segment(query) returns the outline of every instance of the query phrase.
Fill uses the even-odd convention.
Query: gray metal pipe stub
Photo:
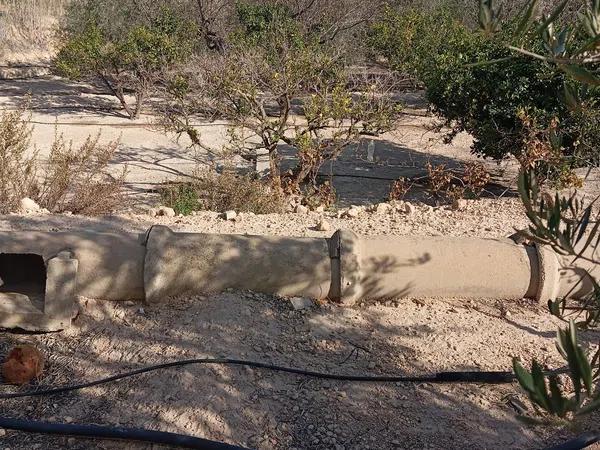
[[[0,327],[47,331],[65,328],[70,323],[76,295],[107,300],[143,300],[157,304],[174,295],[218,292],[229,288],[289,296],[299,296],[330,300],[345,305],[351,305],[362,299],[385,299],[403,297],[442,297],[516,299],[527,297],[543,302],[569,292],[577,299],[589,293],[589,262],[572,263],[561,258],[549,247],[520,245],[506,239],[487,239],[407,236],[381,237],[360,237],[350,230],[338,230],[330,239],[320,238],[179,233],[158,224],[142,235],[78,232],[47,233],[41,232],[0,232],[0,276],[5,282],[0,288]]]

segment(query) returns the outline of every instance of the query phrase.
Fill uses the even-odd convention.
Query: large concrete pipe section
[[[330,300],[350,305],[361,299],[382,299],[404,297],[449,297],[506,299],[535,298],[542,302],[566,294],[578,299],[592,290],[588,272],[598,268],[582,259],[573,268],[568,260],[558,257],[551,248],[519,245],[510,240],[436,237],[392,237],[364,238],[346,230],[337,231],[330,239],[184,233],[177,233],[164,226],[155,226],[143,235],[78,232],[49,233],[39,232],[10,232],[0,233],[0,321],[0,327],[18,327],[28,329],[60,329],[69,324],[71,313],[68,304],[74,305],[75,295],[111,300],[144,299],[149,302],[160,302],[178,294],[218,292],[230,288],[290,296],[303,296]]]
[[[200,293],[223,291],[228,288],[248,290],[290,296],[303,296],[317,298],[328,297],[331,281],[331,266],[326,239],[212,234],[176,233],[163,226],[155,226],[147,233],[144,269],[144,283],[147,302],[159,302],[170,296],[191,292]]]

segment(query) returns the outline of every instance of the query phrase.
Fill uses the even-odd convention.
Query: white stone
[[[345,214],[346,216],[350,218],[354,218],[358,217],[361,211],[358,207],[352,207],[346,211]]]
[[[331,228],[331,224],[327,221],[325,219],[321,219],[317,226],[317,230],[320,231],[329,231]]]
[[[289,299],[292,305],[293,309],[297,311],[311,308],[313,306],[313,302],[312,299],[304,297],[293,297]]]
[[[391,209],[391,205],[387,203],[379,203],[376,207],[375,212],[378,214],[387,214]]]
[[[296,207],[295,212],[301,214],[306,214],[309,212],[309,208],[303,205],[299,204]]]
[[[157,209],[156,214],[158,216],[173,217],[177,216],[173,208],[168,207],[164,206],[161,206]]]
[[[20,200],[20,212],[25,213],[32,213],[40,211],[40,206],[33,200],[30,198],[26,197]]]
[[[229,210],[225,212],[223,216],[225,220],[230,221],[234,221],[237,217],[237,213],[233,210]]]
[[[315,212],[322,213],[325,211],[325,206],[321,205],[315,208]]]

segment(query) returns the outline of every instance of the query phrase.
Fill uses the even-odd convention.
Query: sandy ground
[[[326,304],[295,312],[287,299],[249,292],[226,292],[214,295],[169,299],[156,306],[79,299],[80,314],[70,330],[47,335],[0,332],[0,355],[15,343],[32,343],[48,355],[48,367],[40,386],[52,386],[100,377],[144,365],[185,358],[216,357],[243,358],[315,370],[352,374],[416,374],[452,370],[510,370],[511,357],[535,358],[552,367],[561,364],[553,343],[557,322],[543,308],[529,301],[504,301],[449,299],[427,300],[405,299],[382,304],[367,302],[349,309]],[[10,416],[78,423],[110,424],[179,432],[261,449],[456,449],[538,449],[585,429],[594,428],[595,415],[574,430],[528,426],[518,420],[510,399],[528,403],[515,385],[358,384],[324,381],[243,368],[212,366],[171,369],[67,395],[2,403],[1,410]],[[330,236],[336,228],[349,228],[362,235],[442,235],[504,238],[528,223],[518,199],[511,196],[513,170],[510,164],[492,165],[500,190],[509,188],[504,197],[469,201],[464,212],[416,203],[414,213],[365,213],[354,219],[338,218],[335,212],[254,216],[246,213],[236,222],[223,221],[218,212],[202,212],[195,216],[167,218],[134,213],[153,199],[146,191],[195,167],[200,156],[153,128],[151,115],[134,123],[119,116],[113,101],[93,86],[82,86],[51,78],[6,81],[0,82],[0,107],[14,108],[26,92],[32,92],[34,140],[42,152],[46,151],[56,130],[77,143],[102,129],[104,139],[121,138],[121,151],[114,165],[128,164],[129,211],[111,217],[93,218],[64,215],[0,216],[0,230],[50,230],[145,231],[151,224],[162,223],[178,231],[305,236]],[[341,205],[374,203],[384,198],[391,181],[399,176],[422,173],[426,160],[453,166],[470,159],[468,136],[462,136],[451,146],[442,145],[440,137],[424,129],[432,119],[409,114],[398,131],[382,137],[376,144],[376,162],[365,161],[365,148],[350,149],[333,167]],[[151,446],[43,437],[0,430],[0,449],[117,448],[147,449]],[[226,127],[222,125],[208,124],[204,132],[217,145]],[[324,216],[332,231],[317,232],[316,225]],[[16,388],[0,386],[0,392],[12,392]],[[597,336],[585,334],[584,339],[594,341]]]

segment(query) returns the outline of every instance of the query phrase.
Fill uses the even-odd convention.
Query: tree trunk
[[[127,103],[125,99],[123,90],[122,86],[114,87],[107,77],[103,74],[98,74],[104,83],[109,89],[114,96],[118,99],[121,105],[126,112],[130,119],[136,118],[136,114],[134,110],[133,112],[130,107]]]
[[[269,175],[271,179],[273,186],[281,190],[282,186],[280,170],[280,165],[279,156],[276,145],[272,145],[267,148],[269,153],[270,173]]]

